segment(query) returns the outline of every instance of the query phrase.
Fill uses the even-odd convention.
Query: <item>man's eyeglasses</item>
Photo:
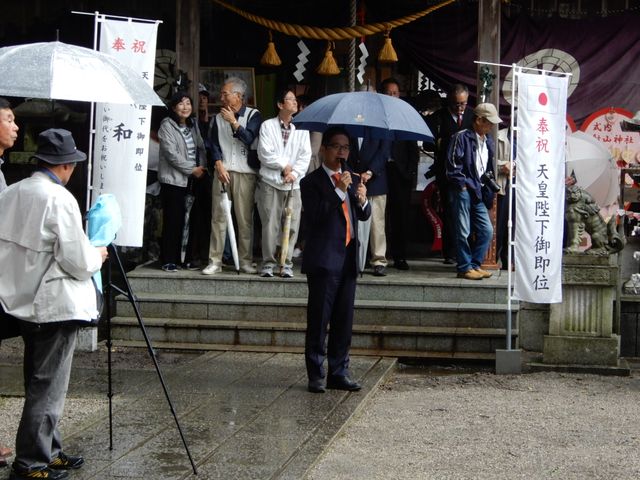
[[[328,147],[339,152],[349,152],[350,150],[350,146],[348,145],[332,144],[327,145],[327,147]]]
[[[453,106],[460,107],[465,107],[467,106],[467,102],[462,102],[460,103],[452,103]]]

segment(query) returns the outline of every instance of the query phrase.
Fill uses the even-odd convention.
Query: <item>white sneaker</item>
[[[273,265],[267,265],[263,266],[260,274],[262,278],[263,277],[268,278],[273,277]]]
[[[288,266],[285,266],[281,268],[280,275],[283,278],[293,278],[294,274],[293,273],[292,267]]]
[[[222,268],[218,265],[213,263],[210,263],[209,265],[202,270],[202,274],[205,275],[212,275],[221,272]]]
[[[242,266],[241,267],[241,271],[248,274],[255,274],[257,273],[257,269],[250,264],[246,264]]]

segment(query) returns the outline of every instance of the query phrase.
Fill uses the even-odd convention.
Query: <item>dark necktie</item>
[[[346,222],[346,236],[345,245],[349,245],[351,238],[351,234],[350,217],[347,204],[346,199],[342,203],[343,214],[345,218]],[[340,173],[333,173],[332,177],[336,185],[340,179],[341,175]]]
[[[462,115],[458,115],[457,122],[458,128],[460,128],[462,127],[462,123],[463,117]]]

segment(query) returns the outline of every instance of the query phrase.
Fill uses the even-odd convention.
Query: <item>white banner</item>
[[[517,144],[516,163],[517,187],[516,194],[515,265],[514,298],[534,303],[558,303],[562,301],[562,251],[564,216],[565,126],[568,80],[566,76],[557,77],[517,72]]]
[[[118,245],[138,247],[142,246],[144,222],[144,214],[151,106],[136,105],[96,104],[96,131],[94,153],[92,203],[103,193],[109,193],[115,195],[122,212],[123,223],[114,243]],[[100,51],[110,55],[140,74],[153,87],[157,30],[157,23],[146,23],[116,20],[108,20],[101,17]]]

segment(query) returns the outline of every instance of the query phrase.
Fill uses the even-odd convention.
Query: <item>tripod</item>
[[[115,246],[110,243],[108,250],[110,258],[114,260],[123,279],[125,288],[123,289],[112,283],[111,272],[111,260],[107,262],[106,269],[107,278],[106,291],[107,342],[106,340],[108,363],[108,388],[109,410],[109,449],[113,451],[113,430],[112,399],[113,395],[112,388],[112,373],[111,350],[112,346],[111,333],[111,319],[112,315],[111,306],[111,299],[112,289],[127,297],[130,303],[133,308],[146,343],[147,348],[149,355],[152,360],[171,412],[174,419],[183,444],[191,465],[194,475],[197,475],[197,469],[187,444],[179,422],[163,376],[159,366],[155,352],[153,348],[138,307],[137,299],[133,293],[132,289]]]

